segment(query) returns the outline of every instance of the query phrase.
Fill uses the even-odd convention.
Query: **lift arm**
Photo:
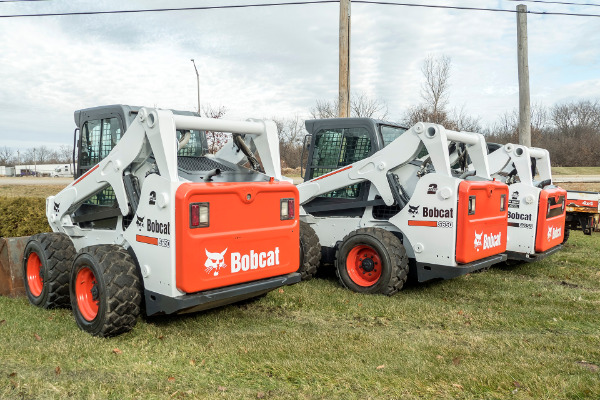
[[[485,140],[481,134],[462,132],[458,132],[447,130],[441,125],[419,122],[412,127],[384,148],[369,157],[324,175],[318,177],[297,186],[300,193],[300,204],[305,204],[319,195],[357,183],[369,181],[374,185],[385,203],[391,206],[394,202],[394,193],[387,174],[415,159],[422,146],[426,147],[436,172],[448,176],[452,176],[447,146],[448,140],[465,143],[478,176],[490,179],[489,168],[486,153]]]
[[[531,158],[536,159],[536,166],[539,172],[541,181],[549,180],[552,182],[551,168],[549,152],[547,150],[539,148],[529,148],[525,146],[513,144],[507,144],[488,155],[491,175],[505,175],[513,170],[512,163],[519,177],[520,181],[528,185],[533,186],[533,178]]]

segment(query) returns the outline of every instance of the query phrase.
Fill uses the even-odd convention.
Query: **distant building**
[[[73,177],[72,169],[72,165],[65,163],[63,164],[56,164],[18,165],[14,167],[16,176],[43,176],[66,177]]]
[[[14,167],[0,166],[0,176],[14,176],[15,172],[15,168]]]

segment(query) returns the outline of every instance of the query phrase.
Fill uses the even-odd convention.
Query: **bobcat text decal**
[[[479,252],[479,247],[482,247],[484,250],[496,247],[501,245],[501,233],[495,234],[497,235],[491,234],[489,235],[482,232],[480,233],[475,232],[474,246]]]
[[[435,207],[431,208],[425,207],[423,207],[423,217],[453,218],[453,209],[439,209]]]
[[[279,257],[280,251],[278,246],[274,250],[265,252],[256,252],[252,249],[249,254],[243,254],[239,252],[232,252],[230,256],[231,273],[236,273],[241,271],[245,271],[272,266],[280,265],[280,261]],[[219,270],[228,267],[224,260],[227,249],[221,252],[212,253],[205,249],[207,259],[204,264],[206,273],[212,274],[216,277],[219,273]]]
[[[554,227],[550,226],[549,228],[548,226],[547,240],[549,241],[560,237],[562,233],[562,228],[560,227]]]
[[[508,211],[508,218],[511,219],[516,220],[531,221],[532,219],[532,214],[528,214],[516,212]]]

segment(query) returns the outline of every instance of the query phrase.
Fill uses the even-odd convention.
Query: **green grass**
[[[555,175],[600,175],[600,167],[552,167],[552,174]]]
[[[29,305],[26,299],[0,298],[0,399],[32,398],[149,399],[175,398],[364,399],[600,399],[600,320],[600,269],[596,261],[600,246],[600,237],[573,232],[565,250],[541,262],[510,267],[505,266],[447,281],[411,285],[394,297],[360,295],[343,289],[328,275],[276,291],[255,302],[186,316],[140,319],[132,332],[113,339],[94,338],[79,330],[69,310],[42,310]]]

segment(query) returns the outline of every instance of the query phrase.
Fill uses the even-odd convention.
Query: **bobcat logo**
[[[136,225],[137,225],[139,230],[141,231],[143,229],[144,225],[144,217],[140,217],[136,215],[136,220],[137,218]]]
[[[227,266],[224,261],[224,256],[227,250],[227,248],[220,253],[212,253],[205,249],[205,252],[207,256],[207,259],[204,265],[206,273],[210,274],[211,272],[214,276],[218,276],[219,272],[218,273],[219,269],[226,268]]]
[[[59,212],[60,204],[61,203],[58,203],[54,202],[54,212],[58,213]]]
[[[418,214],[418,210],[420,206],[413,206],[409,205],[409,213],[413,216],[414,216]]]
[[[483,231],[479,234],[475,233],[474,247],[479,251],[479,247],[483,246],[482,245],[482,241]]]
[[[552,237],[553,228],[550,226],[549,228],[548,226],[547,239],[549,241],[550,241]]]

